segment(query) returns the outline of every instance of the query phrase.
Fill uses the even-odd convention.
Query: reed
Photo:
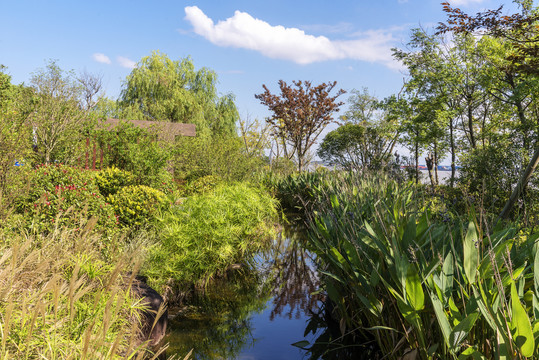
[[[310,183],[308,197],[304,203],[309,229],[308,245],[318,258],[327,294],[334,304],[342,334],[356,332],[358,339],[374,338],[381,353],[380,357],[398,359],[403,357],[421,359],[453,358],[458,359],[479,358],[512,359],[539,356],[535,345],[539,336],[539,256],[538,235],[528,236],[520,235],[511,227],[491,229],[473,211],[452,222],[434,221],[426,206],[427,195],[411,184],[400,184],[383,176],[358,176],[354,174],[340,174],[338,180],[330,174],[321,174]]]
[[[147,356],[146,345],[140,338],[140,312],[145,309],[130,291],[130,281],[124,275],[137,267],[137,254],[125,254],[105,263],[99,250],[100,236],[91,229],[91,224],[81,231],[57,228],[46,236],[30,235],[10,232],[8,239],[4,233],[0,234],[0,359],[132,359]]]

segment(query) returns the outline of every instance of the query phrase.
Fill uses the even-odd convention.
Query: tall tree
[[[318,156],[323,160],[332,165],[337,165],[349,170],[353,169],[358,171],[383,169],[388,164],[399,136],[400,126],[399,128],[400,118],[396,111],[397,100],[395,96],[380,101],[369,93],[364,87],[362,91],[354,90],[348,100],[349,108],[341,118],[345,124],[327,134],[322,142],[318,151]]]
[[[525,74],[537,77],[539,66],[539,31],[537,24],[539,13],[532,8],[532,3],[528,1],[519,1],[522,12],[508,16],[502,14],[502,7],[495,10],[488,10],[472,16],[466,14],[459,9],[451,7],[449,3],[442,3],[444,10],[448,15],[447,24],[441,22],[438,27],[438,33],[452,32],[457,33],[476,33],[480,31],[483,35],[488,35],[501,40],[507,48],[503,57],[504,66],[510,75],[505,80],[515,91],[514,96],[509,96],[514,102],[519,119],[522,124],[528,124],[522,105],[523,96],[519,96],[518,88],[514,82],[513,74]],[[533,146],[534,152],[522,173],[503,209],[497,219],[506,218],[527,185],[539,163],[539,144],[536,140]]]
[[[87,114],[82,108],[80,103],[81,95],[81,89],[72,72],[65,72],[54,61],[50,61],[44,69],[40,69],[34,73],[31,79],[31,85],[35,94],[35,107],[31,117],[38,153],[42,161],[49,163],[53,160],[58,160],[64,162],[73,162],[77,158],[76,154],[80,149],[80,141]]]
[[[143,57],[125,80],[119,101],[123,118],[142,118],[148,120],[165,121],[196,124],[198,136],[225,135],[236,135],[236,124],[239,118],[232,94],[218,96],[216,87],[217,81],[217,73],[205,67],[196,70],[190,58],[173,61],[165,54],[155,51],[149,56]]]
[[[284,81],[280,79],[279,84],[281,95],[275,95],[263,84],[264,92],[255,96],[262,104],[266,105],[273,114],[267,121],[271,126],[277,137],[283,139],[291,146],[292,150],[289,156],[296,156],[298,170],[302,172],[308,164],[307,156],[310,149],[326,126],[334,121],[333,115],[344,103],[336,101],[339,96],[345,93],[343,89],[338,90],[335,96],[329,95],[336,85],[336,81],[313,86],[310,81],[293,81],[293,85],[289,85]]]

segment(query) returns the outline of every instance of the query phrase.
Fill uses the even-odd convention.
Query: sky
[[[447,19],[438,0],[280,0],[265,1],[251,0],[158,1],[126,0],[118,1],[0,0],[0,63],[7,67],[13,83],[29,83],[32,73],[54,59],[63,70],[86,71],[102,76],[107,96],[116,99],[120,93],[123,81],[140,59],[157,49],[175,61],[190,56],[196,68],[206,67],[218,73],[218,90],[220,94],[234,93],[241,118],[262,119],[270,114],[253,96],[264,91],[261,85],[266,84],[272,92],[278,93],[278,81],[309,80],[315,85],[337,80],[337,87],[348,91],[367,87],[373,95],[382,98],[400,92],[406,74],[401,65],[392,58],[391,48],[405,48],[412,28],[420,27],[432,32],[437,23]],[[503,4],[509,14],[516,6],[509,1],[489,0],[452,0],[452,5],[472,14],[485,9],[493,9]],[[341,100],[347,101],[346,93]]]

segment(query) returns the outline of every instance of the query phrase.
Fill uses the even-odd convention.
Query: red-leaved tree
[[[281,79],[279,85],[281,91],[280,95],[275,95],[263,84],[264,92],[254,96],[263,104],[267,106],[274,115],[266,119],[267,123],[271,126],[273,135],[283,142],[285,155],[289,159],[296,158],[299,171],[303,171],[308,164],[307,157],[309,150],[325,127],[332,122],[337,122],[333,119],[333,115],[344,104],[335,100],[346,91],[339,89],[334,97],[329,95],[336,85],[336,81],[313,86],[310,81],[293,81],[293,85],[289,85]]]

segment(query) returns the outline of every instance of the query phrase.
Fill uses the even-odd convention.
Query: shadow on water
[[[172,316],[169,320],[169,331],[164,341],[169,342],[168,355],[177,354],[176,358],[182,359],[193,348],[192,359],[299,359],[308,358],[339,359],[358,358],[356,346],[346,346],[346,339],[342,339],[327,310],[330,305],[325,303],[325,295],[316,293],[319,289],[319,279],[313,256],[302,246],[304,233],[298,225],[284,227],[282,232],[266,251],[255,255],[248,264],[228,273],[226,277],[214,280],[203,291],[193,294],[182,309],[171,309]],[[304,340],[309,342],[308,351],[305,343],[290,344]],[[338,341],[338,346],[328,345]]]

